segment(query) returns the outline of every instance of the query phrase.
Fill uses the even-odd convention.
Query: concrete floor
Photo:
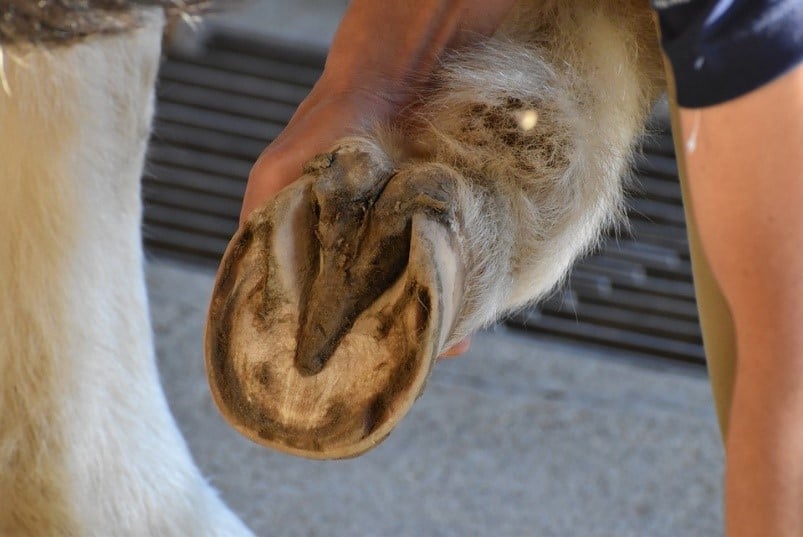
[[[371,453],[349,461],[313,462],[271,452],[250,443],[225,425],[214,408],[206,386],[201,349],[202,328],[213,275],[196,268],[156,261],[148,266],[148,283],[161,373],[171,406],[202,471],[259,536],[414,536],[709,537],[721,534],[721,492],[722,452],[706,378],[701,369],[630,357],[614,358],[598,349],[567,344],[503,329],[478,335],[468,356],[438,364],[423,396],[392,436]]]

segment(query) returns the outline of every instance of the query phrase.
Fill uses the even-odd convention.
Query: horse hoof
[[[463,272],[450,204],[449,181],[393,169],[382,152],[367,142],[343,144],[332,153],[318,156],[305,167],[305,176],[288,187],[251,216],[233,238],[223,258],[211,300],[205,338],[206,369],[214,400],[227,422],[251,440],[283,452],[318,459],[354,457],[372,448],[387,436],[420,395],[437,356],[445,348],[459,311]]]

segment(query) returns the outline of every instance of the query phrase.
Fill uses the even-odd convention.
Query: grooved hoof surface
[[[205,338],[206,368],[214,400],[229,423],[253,441],[288,453],[313,458],[343,458],[357,455],[377,445],[403,417],[422,390],[437,355],[445,345],[456,316],[462,270],[439,191],[408,196],[415,182],[388,168],[381,158],[364,151],[342,148],[334,153],[316,158],[304,169],[307,175],[284,190],[249,218],[232,240],[224,256],[212,296]]]

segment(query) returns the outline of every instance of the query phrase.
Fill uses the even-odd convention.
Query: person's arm
[[[762,88],[727,103],[701,109],[680,109],[683,139],[695,142],[685,156],[692,205],[702,245],[714,275],[731,310],[736,335],[737,367],[726,439],[726,524],[728,537],[753,536],[803,536],[803,65]]]
[[[514,0],[422,0],[415,2],[404,0],[352,0],[336,32],[322,76],[309,96],[300,106],[284,132],[263,152],[251,171],[241,213],[241,222],[252,211],[300,176],[303,163],[373,119],[392,119],[415,95],[435,67],[438,58],[445,50],[467,44],[478,36],[492,34],[508,12]]]

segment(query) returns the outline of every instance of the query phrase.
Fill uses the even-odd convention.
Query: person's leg
[[[778,535],[803,536],[803,518],[800,509],[803,499],[803,429],[800,418],[803,414],[803,298],[803,210],[803,152],[803,65],[799,62],[786,72],[743,96],[699,109],[679,108],[679,123],[684,139],[696,141],[686,145],[685,171],[699,242],[730,311],[734,337],[734,372],[727,419],[725,497],[726,524],[728,536]]]
[[[712,273],[706,256],[701,246],[686,177],[683,140],[678,127],[680,123],[679,112],[674,95],[671,69],[667,69],[670,114],[673,127],[673,136],[676,153],[686,221],[696,297],[700,323],[702,329],[707,366],[722,438],[726,438],[735,371],[736,357],[735,338],[730,311],[719,287]]]

